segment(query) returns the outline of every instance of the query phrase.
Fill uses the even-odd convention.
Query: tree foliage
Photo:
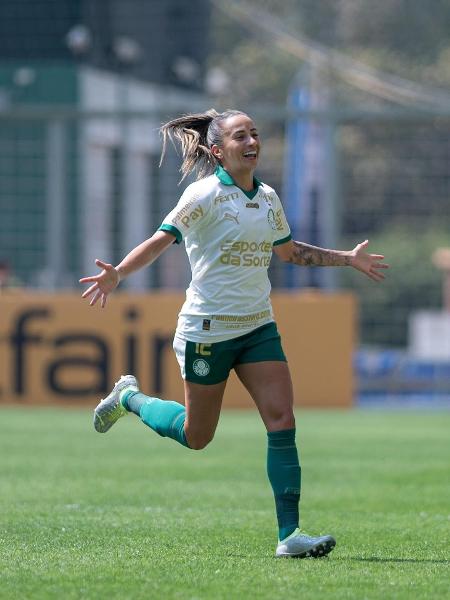
[[[409,313],[420,308],[438,308],[441,302],[441,274],[431,265],[431,255],[437,246],[450,246],[450,173],[450,117],[427,117],[407,120],[405,113],[398,119],[380,117],[375,120],[359,120],[358,113],[370,107],[386,108],[385,102],[332,78],[333,108],[348,110],[346,120],[338,125],[336,137],[339,209],[339,236],[345,248],[369,236],[372,250],[383,252],[392,266],[383,285],[374,285],[348,271],[343,272],[342,284],[355,290],[361,301],[361,341],[365,343],[402,346],[407,343]],[[434,0],[431,5],[423,0],[392,0],[385,2],[342,0],[245,0],[254,7],[266,11],[278,18],[291,33],[301,35],[390,75],[411,80],[430,93],[439,88],[450,95],[450,3],[446,0]],[[229,85],[217,98],[217,103],[250,110],[254,104],[271,106],[275,115],[277,109],[284,108],[290,84],[303,65],[302,61],[266,40],[257,25],[250,29],[217,9],[214,13],[214,38],[210,66],[219,66],[228,76]],[[283,172],[282,151],[285,132],[279,119],[268,117],[270,146],[277,149],[275,155],[265,149],[265,165],[269,154],[272,170],[278,169],[278,175],[267,180],[278,188]]]
[[[448,58],[450,53],[450,3],[446,0],[433,0],[432,7],[422,0],[392,0],[385,2],[342,0],[287,0],[261,0],[257,2],[253,0],[249,4],[278,18],[293,34],[297,33],[331,48],[338,49],[353,57],[381,70],[428,84],[450,86],[450,70]],[[211,44],[210,64],[224,69],[230,75],[230,85],[226,96],[236,101],[259,98],[261,91],[265,89],[268,101],[283,102],[289,82],[301,65],[301,61],[278,49],[265,39],[257,25],[250,29],[217,8],[213,13],[213,27],[214,35]]]
[[[443,275],[432,263],[432,256],[437,247],[448,246],[449,240],[448,230],[435,218],[434,222],[430,221],[422,227],[411,228],[409,224],[398,223],[387,227],[370,238],[370,251],[384,253],[386,262],[391,265],[383,284],[368,283],[366,279],[355,274],[352,269],[343,269],[341,275],[341,283],[344,288],[353,290],[357,295],[360,305],[360,329],[361,341],[367,344],[402,347],[408,344],[408,322],[411,312],[424,309],[437,310],[442,309]],[[344,247],[352,247],[361,239],[351,238],[342,241]]]

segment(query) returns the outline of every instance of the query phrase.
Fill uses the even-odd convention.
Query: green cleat
[[[317,537],[311,537],[300,532],[300,529],[297,528],[290,536],[279,542],[276,551],[276,557],[284,557],[305,558],[309,557],[316,558],[320,558],[332,551],[336,544],[335,539],[329,535]]]
[[[132,375],[125,375],[120,378],[109,395],[98,404],[94,411],[94,427],[97,432],[103,433],[107,432],[118,419],[126,415],[127,411],[123,406],[120,400],[121,392],[129,388],[136,391],[139,391],[137,379]]]

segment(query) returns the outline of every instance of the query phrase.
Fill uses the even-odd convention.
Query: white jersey
[[[272,254],[272,246],[290,241],[291,235],[280,200],[273,189],[255,179],[257,192],[247,193],[237,187],[229,174],[219,166],[214,174],[188,186],[176,206],[164,220],[160,228],[174,235],[178,244],[184,240],[192,271],[192,280],[186,293],[186,300],[179,314],[177,335],[187,340],[197,342],[217,342],[243,335],[260,326],[272,321],[273,315],[269,296],[271,287],[267,272]]]

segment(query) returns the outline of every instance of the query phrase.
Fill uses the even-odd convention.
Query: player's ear
[[[213,144],[211,147],[211,151],[215,158],[219,159],[219,160],[223,158],[222,150],[221,149],[217,144]]]

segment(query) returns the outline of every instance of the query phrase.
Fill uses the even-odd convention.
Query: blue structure
[[[319,78],[307,64],[296,76],[289,91],[287,108],[289,113],[286,135],[286,150],[283,197],[285,210],[294,238],[314,245],[330,247],[334,245],[335,229],[332,170],[330,124],[327,120],[328,91]],[[303,271],[289,265],[286,269],[286,278],[285,285],[289,288],[305,287],[322,288],[333,288],[332,274],[321,269],[314,268]]]

